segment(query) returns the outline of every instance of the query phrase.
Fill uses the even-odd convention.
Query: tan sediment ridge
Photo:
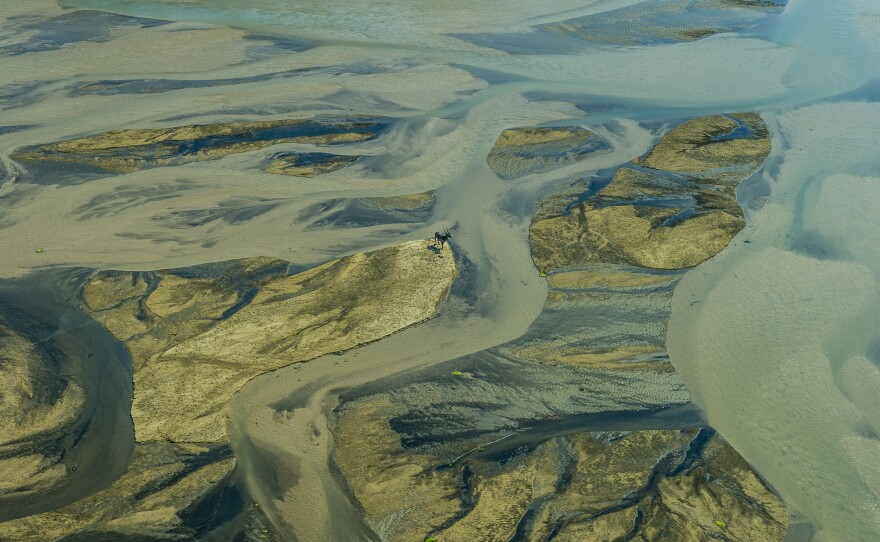
[[[226,404],[242,385],[254,377],[277,368],[367,343],[434,316],[457,273],[454,257],[448,252],[438,256],[420,240],[335,260],[300,273],[289,274],[289,263],[264,257],[185,269],[142,273],[105,271],[97,273],[83,286],[84,307],[130,350],[134,364],[134,399],[132,410],[137,443],[129,471],[112,485],[87,498],[61,509],[0,524],[0,540],[35,540],[57,539],[76,531],[162,537],[187,533],[183,515],[232,475],[235,463],[226,437]]]
[[[49,164],[72,164],[107,173],[128,173],[144,169],[217,159],[231,154],[255,151],[283,143],[327,145],[365,141],[374,138],[378,134],[377,124],[372,122],[354,122],[348,119],[319,121],[308,119],[284,119],[267,121],[235,122],[162,128],[113,130],[92,136],[24,148],[13,153],[10,157],[31,167]],[[276,159],[269,163],[270,172],[291,174],[312,175],[333,170],[331,162],[309,172],[300,169],[285,167]],[[334,162],[337,169],[347,164],[346,157],[337,157]]]
[[[534,172],[544,171],[583,159],[590,153],[602,147],[601,139],[591,131],[580,127],[526,127],[506,129],[502,132],[487,157],[487,163],[492,170],[502,178],[508,179]]]

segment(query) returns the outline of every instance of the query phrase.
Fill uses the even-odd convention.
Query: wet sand
[[[99,40],[64,33],[61,8],[49,1],[31,0],[0,12],[11,36],[38,36],[16,14],[52,19],[63,43],[23,40],[29,53],[0,55],[3,117],[0,150],[5,176],[0,191],[0,277],[21,275],[35,269],[60,266],[141,270],[170,268],[258,255],[278,257],[306,267],[340,256],[431,236],[439,228],[449,226],[464,275],[440,316],[375,343],[252,380],[233,401],[229,430],[245,484],[276,526],[300,540],[370,538],[349,498],[327,465],[333,442],[325,420],[340,391],[482,350],[522,335],[541,310],[547,286],[533,266],[526,241],[529,219],[540,194],[645,154],[664,124],[699,114],[753,110],[784,117],[787,143],[754,193],[785,196],[765,203],[767,212],[728,249],[732,255],[688,274],[677,296],[680,307],[670,343],[688,385],[720,431],[796,506],[830,533],[845,532],[854,486],[859,498],[856,534],[877,533],[869,519],[877,483],[869,472],[877,456],[870,414],[862,425],[841,424],[847,440],[815,440],[814,419],[766,408],[768,397],[786,401],[788,390],[802,389],[801,400],[832,397],[831,427],[850,413],[859,420],[875,406],[861,384],[873,382],[873,336],[860,325],[844,334],[826,330],[829,344],[814,344],[813,353],[828,348],[838,362],[799,366],[773,380],[779,387],[756,388],[751,378],[760,353],[771,350],[784,360],[789,344],[770,343],[813,315],[781,304],[766,327],[747,327],[766,311],[765,294],[779,290],[784,276],[799,284],[782,303],[821,290],[819,313],[871,323],[877,267],[863,256],[876,252],[872,230],[859,235],[868,242],[834,253],[851,238],[834,225],[847,216],[862,216],[848,227],[869,224],[876,141],[874,109],[834,111],[794,123],[801,105],[818,100],[861,101],[878,99],[868,82],[877,77],[877,16],[870,3],[848,0],[829,7],[815,0],[798,0],[776,21],[738,35],[719,35],[695,42],[619,48],[578,43],[576,49],[524,55],[503,52],[501,32],[516,30],[519,48],[538,46],[535,27],[634,4],[630,1],[565,2],[546,14],[546,7],[528,2],[485,6],[462,18],[457,4],[436,5],[420,13],[389,2],[358,9],[333,9],[324,2],[303,3],[300,13],[289,15],[284,1],[241,12],[235,2],[193,3],[71,0],[67,4],[171,21],[167,24],[115,21]],[[309,179],[266,173],[260,169],[275,152],[321,153],[314,145],[293,144],[226,156],[214,161],[137,171],[74,183],[28,183],[28,169],[10,157],[19,149],[124,128],[159,128],[189,124],[352,114],[390,118],[390,131],[372,141],[334,147],[336,153],[362,156],[353,165]],[[504,129],[557,123],[588,128],[610,144],[603,152],[548,172],[501,181],[485,163],[495,141]],[[324,224],[296,219],[328,201],[431,192],[437,195],[431,215],[418,223]],[[797,251],[777,233],[776,225],[800,220],[803,208],[795,194],[816,195],[800,186],[819,163],[838,164],[855,148],[849,175],[828,183],[819,206],[839,209],[817,217],[820,237],[801,236]],[[789,446],[811,452],[774,467],[776,445],[740,426],[744,390],[762,392],[750,402],[764,431],[791,422],[797,433]],[[850,458],[828,522],[823,520],[826,481],[785,469],[835,462],[843,454]],[[817,376],[830,372],[843,392],[810,392]],[[743,343],[758,353],[747,364],[728,356]],[[818,127],[839,126],[823,140],[800,139]],[[784,183],[773,182],[787,161],[799,164]],[[488,32],[479,43],[467,43],[452,35]],[[759,243],[763,223],[772,229],[771,241]],[[812,336],[819,327],[799,327],[796,335]],[[843,274],[846,287],[825,289]],[[779,262],[790,264],[787,274],[779,274]],[[744,289],[735,274],[752,279]]]

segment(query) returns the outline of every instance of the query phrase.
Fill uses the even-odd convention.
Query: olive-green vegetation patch
[[[500,177],[508,179],[536,172],[545,171],[581,160],[589,154],[607,147],[607,143],[588,129],[578,127],[528,127],[503,130],[487,158],[487,163]]]
[[[538,28],[558,35],[576,37],[590,43],[621,45],[653,45],[692,41],[723,32],[733,32],[751,27],[780,13],[786,0],[650,0],[633,5],[606,11],[601,13],[568,19],[560,22],[539,25]]]
[[[338,155],[327,153],[301,153],[286,152],[273,155],[266,165],[265,170],[269,173],[279,174],[302,177],[312,177],[344,168],[354,163],[361,156],[355,155]]]
[[[11,156],[26,165],[37,176],[40,172],[40,166],[59,165],[76,166],[84,172],[99,173],[125,173],[144,169],[217,159],[230,154],[259,150],[276,144],[289,143],[324,145],[359,142],[375,138],[386,128],[387,124],[368,121],[344,119],[287,119],[269,121],[237,122],[164,128],[115,130],[93,136],[22,148]]]
[[[127,472],[107,487],[84,499],[52,511],[0,523],[0,539],[27,542],[38,542],[61,539],[79,532],[82,537],[75,540],[153,540],[194,539],[198,528],[187,523],[186,519],[188,510],[201,500],[208,498],[219,487],[228,484],[235,463],[228,445],[176,444],[165,442],[152,442],[136,445]],[[230,520],[238,513],[243,501],[240,497],[225,503]],[[176,538],[168,538],[172,532]]]
[[[721,251],[745,224],[735,193],[737,184],[758,168],[771,147],[767,131],[757,114],[706,116],[688,121],[670,130],[644,158],[618,168],[608,180],[583,181],[566,191],[552,194],[542,201],[530,227],[532,257],[538,269],[548,277],[547,309],[532,326],[544,332],[530,332],[513,343],[499,347],[508,355],[533,363],[569,365],[593,370],[654,373],[673,372],[665,346],[666,323],[670,315],[672,291],[683,269],[695,266]]]
[[[455,258],[449,253],[439,257],[420,240],[335,260],[298,273],[288,261],[259,257],[153,272],[102,271],[83,277],[80,299],[83,310],[105,327],[131,354],[134,390],[131,412],[137,442],[127,471],[113,483],[76,502],[51,511],[0,523],[0,540],[42,541],[47,540],[200,540],[220,527],[239,530],[254,539],[276,539],[268,520],[250,506],[233,472],[235,463],[226,434],[227,401],[250,379],[277,368],[372,341],[433,316],[447,294],[456,273]],[[50,486],[66,475],[65,465],[32,452],[40,433],[58,427],[65,429],[82,408],[82,390],[54,376],[31,342],[0,325],[0,375],[6,389],[0,389],[0,402],[10,413],[6,426],[0,424],[0,460],[0,491]],[[22,441],[17,449],[3,448],[9,439]]]
[[[734,115],[716,115],[690,120],[676,127],[664,136],[645,157],[618,169],[608,184],[582,200],[576,188],[566,195],[553,195],[543,203],[530,228],[533,258],[540,271],[549,273],[557,269],[586,264],[621,264],[652,269],[681,269],[695,266],[722,250],[744,225],[743,214],[736,201],[736,185],[760,167],[770,150],[770,139],[766,128],[758,115],[746,113]],[[579,186],[584,191],[593,187]]]
[[[695,119],[682,123],[664,136],[645,158],[635,162],[651,168],[682,173],[689,173],[719,177],[723,179],[741,177],[744,172],[750,172],[758,168],[769,153],[771,144],[766,126],[758,115],[753,112],[729,115],[714,115]]]
[[[68,376],[58,374],[58,367],[53,367],[35,343],[0,321],[0,409],[4,414],[0,420],[0,496],[41,492],[50,490],[67,476],[67,470],[62,461],[64,448],[50,445],[65,434],[79,430],[80,419],[87,406],[85,392],[80,384]]]
[[[719,537],[723,532],[726,540],[751,541],[781,541],[787,527],[787,512],[783,503],[723,439],[710,429],[620,432],[583,432],[549,438],[536,444],[503,451],[505,440],[489,434],[462,459],[452,463],[426,452],[406,449],[388,421],[402,414],[401,407],[380,393],[342,406],[336,412],[334,459],[364,511],[368,522],[387,541],[425,540],[535,541],[556,540],[617,540],[633,534],[635,539],[700,541]],[[446,411],[434,411],[435,416],[456,420],[454,404]],[[480,436],[471,434],[473,441],[480,442]]]

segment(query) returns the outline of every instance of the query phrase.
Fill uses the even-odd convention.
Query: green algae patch
[[[209,497],[217,488],[229,483],[236,462],[227,444],[178,444],[166,442],[136,444],[128,468],[122,476],[108,486],[85,498],[52,511],[0,523],[0,539],[30,541],[58,540],[74,533],[86,533],[95,540],[116,540],[140,538],[165,539],[168,532],[190,539],[195,539],[195,531],[182,518],[193,503]]]
[[[731,170],[731,176],[741,174],[743,170],[752,171],[760,166],[770,150],[770,139],[765,125],[758,115],[753,113],[742,113],[730,115],[714,115],[690,120],[677,126],[663,137],[647,156],[637,162],[646,167],[676,172],[723,175],[722,170]]]
[[[186,522],[187,513],[231,482],[234,461],[226,436],[226,405],[235,393],[252,378],[280,367],[371,342],[433,316],[446,297],[457,271],[454,257],[439,258],[420,240],[336,260],[293,274],[289,262],[262,257],[154,272],[100,271],[87,280],[81,292],[82,307],[130,350],[133,364],[134,397],[131,412],[137,441],[129,470],[113,484],[72,505],[0,524],[0,539],[37,541],[63,538],[75,532],[93,532],[95,539],[142,536],[165,540],[169,533],[188,539],[197,538]],[[65,425],[81,408],[81,390],[71,383],[59,397],[50,397],[22,375],[40,375],[27,364],[39,362],[39,356],[26,343],[6,334],[0,325],[0,344],[7,346],[0,358],[0,373],[16,370],[7,381],[21,383],[21,390],[10,388],[11,394],[0,393],[0,403],[39,392],[32,400],[4,405],[18,416],[9,418],[0,436],[17,437],[16,431],[43,431],[45,425]],[[1,466],[20,470],[23,485],[51,484],[64,475],[63,465],[53,469],[42,456],[15,458]],[[21,363],[2,363],[16,351],[22,351]]]
[[[551,337],[544,336],[501,347],[506,356],[538,364],[556,364],[644,377],[646,389],[652,389],[662,373],[677,379],[665,348],[665,327],[671,312],[672,292],[684,270],[696,266],[724,249],[745,224],[743,213],[736,200],[737,184],[757,171],[770,148],[769,134],[757,114],[745,113],[733,115],[716,115],[689,120],[672,128],[644,157],[617,168],[603,179],[592,179],[546,197],[540,202],[529,230],[533,262],[541,273],[548,276],[547,306],[572,321],[583,319],[593,323],[580,327],[566,326]],[[615,317],[593,320],[593,314],[609,314]]]
[[[360,398],[338,409],[334,457],[370,523],[383,525],[383,538],[390,541],[427,540],[510,540],[516,532],[525,532],[524,540],[616,540],[632,534],[644,540],[705,540],[718,531],[717,519],[722,511],[730,523],[723,531],[729,540],[780,542],[784,536],[789,515],[784,505],[727,442],[710,429],[615,432],[581,432],[552,437],[498,461],[492,454],[470,456],[451,465],[443,455],[434,456],[427,450],[402,450],[399,435],[391,429],[388,422],[407,410],[389,399],[391,393]],[[520,523],[528,510],[534,520],[523,530]]]

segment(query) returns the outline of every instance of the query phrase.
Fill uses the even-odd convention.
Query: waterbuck
[[[444,233],[438,232],[434,233],[433,245],[436,247],[439,242],[440,250],[442,250],[445,244],[451,236],[451,234],[448,229],[444,229]]]

